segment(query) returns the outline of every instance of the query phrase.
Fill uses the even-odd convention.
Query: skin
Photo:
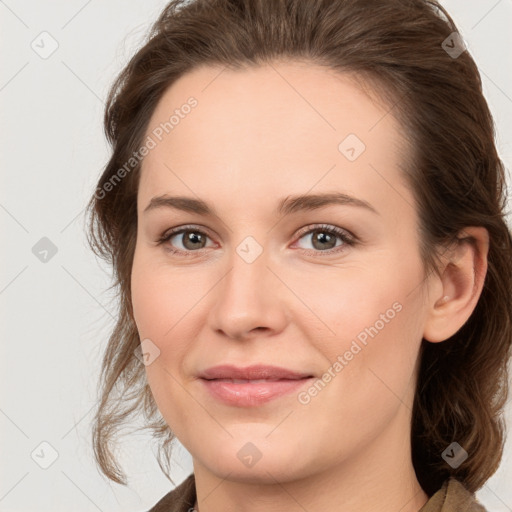
[[[475,237],[476,244],[465,243],[445,255],[439,274],[425,277],[419,251],[418,218],[412,193],[401,176],[409,151],[402,128],[385,105],[363,90],[352,77],[310,63],[283,62],[237,71],[205,66],[184,75],[168,89],[151,117],[146,136],[192,95],[199,103],[144,158],[138,196],[138,231],[132,274],[133,312],[141,340],[149,338],[161,353],[146,369],[148,382],[162,416],[192,457],[200,512],[337,510],[396,512],[418,511],[428,499],[416,479],[411,459],[409,436],[420,341],[441,342],[457,331],[471,315],[480,294],[487,265],[488,238],[485,229],[468,227],[465,231]],[[314,374],[319,378],[349,349],[353,340],[397,303],[402,307],[355,356],[306,404],[299,402],[297,391],[255,408],[228,406],[212,398],[197,377],[199,371],[224,362],[244,366],[255,363],[272,364]],[[378,213],[352,205],[334,205],[279,217],[276,211],[279,200],[289,195],[340,191],[370,203]],[[206,216],[164,207],[143,213],[152,197],[164,194],[181,195],[202,199],[212,205],[217,215]],[[359,241],[351,247],[338,238],[316,245],[311,230],[318,224],[334,225],[353,234]],[[182,232],[159,246],[157,240],[171,228],[192,224],[207,235],[188,245]],[[337,148],[348,134],[356,134],[367,148],[351,162]],[[250,264],[237,253],[237,247],[251,235],[263,252]],[[248,441],[256,446],[262,457],[249,468],[236,455]],[[188,251],[189,255],[169,253],[165,247]],[[328,249],[344,246],[341,252],[325,254]]]

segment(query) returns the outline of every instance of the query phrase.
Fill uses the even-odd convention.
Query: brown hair
[[[429,496],[439,489],[446,478],[453,475],[475,493],[498,468],[502,455],[505,433],[502,411],[508,395],[507,361],[510,357],[512,333],[512,239],[503,214],[507,202],[504,168],[495,148],[493,120],[483,95],[478,68],[467,51],[455,56],[444,50],[454,46],[456,26],[444,9],[435,1],[413,0],[177,0],[168,4],[150,30],[146,43],[133,57],[118,77],[109,92],[104,120],[105,132],[113,151],[89,204],[90,222],[87,238],[94,252],[113,265],[115,285],[119,290],[119,316],[105,351],[101,374],[101,394],[93,428],[94,454],[101,469],[113,482],[127,483],[113,455],[114,439],[121,425],[142,411],[148,428],[161,440],[157,459],[167,478],[174,435],[159,413],[145,377],[145,368],[133,354],[140,342],[132,311],[130,281],[137,229],[137,194],[141,163],[130,157],[140,148],[150,118],[163,92],[185,73],[200,65],[218,65],[241,69],[279,59],[300,60],[364,78],[381,96],[406,129],[414,155],[404,171],[418,206],[421,236],[421,253],[426,273],[437,271],[437,248],[454,241],[465,226],[484,226],[490,234],[488,269],[482,293],[470,318],[456,334],[440,344],[422,340],[417,386],[412,415],[411,440],[413,463],[420,484]],[[455,440],[470,454],[461,465],[453,469],[440,455]],[[119,169],[125,165],[121,180]]]

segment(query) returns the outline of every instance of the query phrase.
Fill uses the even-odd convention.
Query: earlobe
[[[436,343],[446,340],[458,331],[468,320],[475,308],[482,291],[487,270],[487,259],[489,247],[489,236],[487,230],[482,227],[466,227],[458,238],[457,246],[450,252],[443,265],[440,276],[435,276],[441,285],[436,288],[442,290],[436,296],[432,296],[430,302],[426,305],[428,309],[424,329],[423,338],[428,341]]]

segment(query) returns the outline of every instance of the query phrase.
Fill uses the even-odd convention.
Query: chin
[[[242,440],[235,437],[225,444],[222,450],[217,450],[212,452],[211,448],[206,448],[208,454],[206,458],[200,457],[201,464],[208,467],[209,471],[218,476],[218,478],[232,481],[248,483],[273,484],[277,481],[282,482],[290,481],[306,477],[311,471],[311,464],[308,464],[304,457],[298,458],[303,454],[297,453],[297,445],[292,443],[288,446],[274,445],[263,436],[260,440],[254,437],[246,437]]]

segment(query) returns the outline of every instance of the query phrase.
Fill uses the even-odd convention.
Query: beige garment
[[[458,481],[453,478],[449,478],[442,486],[428,501],[418,512],[487,512],[485,508],[478,502],[473,493],[471,493]],[[196,498],[195,479],[193,472],[179,485],[158,501],[148,512],[193,512]]]
[[[442,486],[428,501],[418,512],[487,512],[485,508],[478,501],[474,494],[468,491],[461,482],[453,478],[450,478],[444,482]]]

